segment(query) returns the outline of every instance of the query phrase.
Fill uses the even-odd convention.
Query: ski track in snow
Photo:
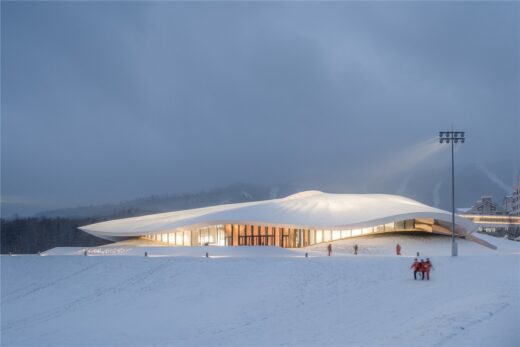
[[[2,325],[2,330],[6,331],[15,327],[20,326],[26,327],[29,325],[34,324],[40,321],[45,321],[59,317],[64,314],[74,310],[82,305],[86,305],[104,296],[115,295],[120,291],[124,291],[137,285],[142,285],[146,283],[147,279],[151,277],[158,271],[169,264],[160,264],[160,265],[134,275],[112,286],[105,288],[98,288],[92,293],[80,297],[47,311],[42,312],[38,314],[6,325]],[[35,293],[40,290],[47,289],[68,278],[71,278],[96,266],[97,265],[92,265],[73,273],[69,276],[64,277],[52,282],[45,286],[38,287],[38,290],[32,290],[25,295],[19,297],[18,299],[31,294]],[[2,301],[2,305],[9,302]]]
[[[342,252],[350,252],[350,243],[337,243],[332,257],[324,257],[323,246],[311,248],[311,257],[280,256],[256,258],[240,257],[232,258],[171,257],[95,256],[2,257],[1,333],[3,346],[51,345],[56,346],[202,346],[395,346],[438,347],[459,346],[467,340],[467,346],[487,346],[497,336],[507,336],[504,346],[516,346],[520,340],[518,329],[505,329],[507,314],[520,308],[520,257],[518,253],[506,254],[484,252],[455,258],[439,255],[432,258],[435,267],[431,281],[414,281],[409,268],[412,258],[377,254],[382,238],[352,241],[360,244],[362,252],[372,252],[378,255],[336,256]],[[421,247],[422,252],[433,254],[436,247],[425,249],[424,241],[412,246],[403,238],[403,249],[411,251]],[[503,248],[515,251],[516,244],[512,243]],[[463,243],[462,250],[472,250]]]
[[[462,330],[466,330],[491,317],[497,314],[509,305],[508,303],[494,301],[489,303],[480,303],[476,305],[473,303],[452,309],[443,305],[441,309],[434,309],[423,316],[418,318],[413,318],[417,321],[404,331],[399,332],[399,334],[392,336],[388,339],[391,345],[397,344],[407,336],[416,336],[416,347],[426,346],[433,347],[444,346]]]
[[[24,288],[17,288],[3,295],[2,299],[2,303],[6,304],[14,300],[17,300],[38,292],[45,289],[58,284],[59,282],[72,280],[73,278],[85,273],[87,271],[92,268],[99,266],[99,264],[93,264],[93,265],[82,268],[68,275],[58,278],[47,283],[36,283],[34,287]]]

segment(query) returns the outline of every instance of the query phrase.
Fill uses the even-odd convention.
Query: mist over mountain
[[[451,210],[451,172],[444,167],[422,168],[403,175],[382,175],[376,180],[371,181],[364,185],[349,185],[347,181],[341,181],[332,174],[320,176],[322,182],[314,182],[318,179],[303,179],[291,184],[268,185],[239,183],[214,189],[182,194],[157,194],[118,203],[112,203],[51,210],[35,214],[36,217],[97,218],[103,219],[110,218],[121,218],[224,204],[280,198],[305,190],[320,190],[333,193],[382,193],[403,195],[427,204],[447,210]],[[501,205],[504,195],[510,195],[515,177],[512,170],[502,163],[491,168],[475,164],[466,165],[456,169],[456,207],[470,207],[483,195],[493,196],[494,200]]]
[[[104,218],[108,217],[119,218],[188,209],[203,207],[214,205],[234,203],[263,200],[281,197],[297,192],[297,188],[289,185],[269,186],[237,183],[229,186],[210,190],[191,193],[175,194],[153,195],[128,201],[122,202],[118,204],[109,204],[84,206],[47,211],[35,214],[38,217],[56,217],[83,218],[87,217]]]

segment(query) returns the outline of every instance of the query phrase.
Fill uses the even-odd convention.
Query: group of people
[[[433,268],[433,266],[429,258],[426,258],[426,260],[422,259],[419,261],[416,257],[410,268],[413,270],[414,278],[414,280],[417,280],[417,274],[419,273],[421,278],[419,279],[424,280],[424,279],[429,280],[430,278],[430,272]]]
[[[429,258],[419,260],[416,257],[410,268],[413,270],[414,280],[417,280],[417,274],[419,274],[420,280],[430,280],[430,271],[434,268]],[[396,255],[401,256],[401,248],[400,244],[396,244]],[[332,244],[328,244],[327,249],[328,256],[331,256],[332,252]],[[354,255],[357,255],[358,251],[358,245],[354,243],[353,250]],[[417,256],[419,256],[419,252],[417,252]]]
[[[410,268],[413,270],[414,280],[417,280],[417,274],[421,275],[420,276],[419,280],[430,280],[430,271],[434,268],[429,258],[419,260],[416,257]],[[328,244],[327,248],[328,256],[331,256],[332,252],[332,244]],[[398,243],[396,246],[396,254],[401,256],[401,247]],[[353,247],[354,251],[354,255],[357,255],[358,251],[358,246],[356,243]],[[417,256],[419,256],[419,252],[417,252]]]

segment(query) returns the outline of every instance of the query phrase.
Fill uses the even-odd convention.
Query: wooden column
[[[232,226],[232,243],[234,246],[238,246],[239,244],[239,238],[238,240],[239,232],[239,226],[234,224]]]

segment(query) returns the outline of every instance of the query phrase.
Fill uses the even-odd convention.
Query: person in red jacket
[[[420,272],[421,272],[421,263],[417,260],[419,259],[415,258],[413,263],[412,264],[410,268],[413,269],[414,279],[415,280],[417,280],[417,273]]]
[[[420,269],[422,278],[420,279],[424,280],[425,278],[426,273],[427,269],[426,268],[426,264],[424,259],[423,258],[420,262]]]
[[[327,246],[328,256],[331,256],[332,250],[332,245],[330,244]]]
[[[401,255],[401,248],[400,244],[397,244],[396,247],[396,255]]]
[[[426,275],[426,279],[429,280],[430,278],[430,271],[433,267],[428,257],[425,262],[422,264],[423,280]]]

